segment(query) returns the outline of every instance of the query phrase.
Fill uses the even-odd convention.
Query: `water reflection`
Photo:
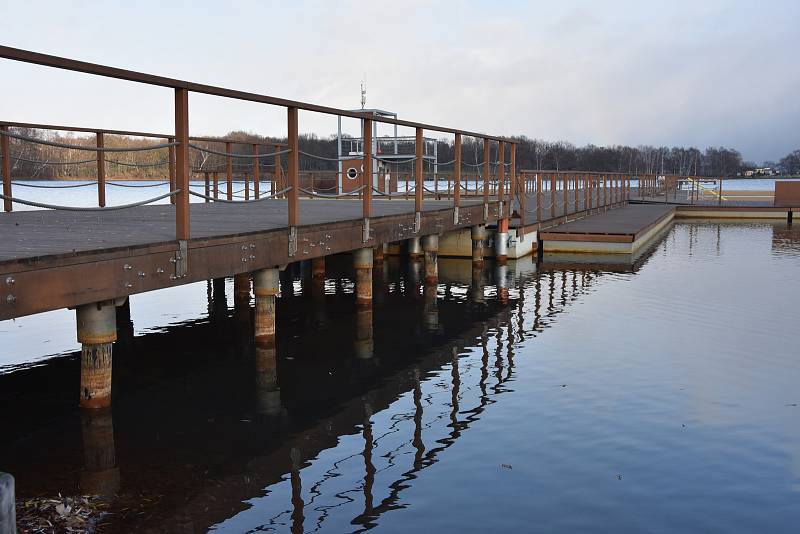
[[[518,369],[532,370],[524,348],[603,282],[619,276],[620,266],[605,270],[592,265],[534,264],[530,259],[476,270],[469,261],[440,260],[438,285],[422,284],[422,264],[389,257],[375,269],[375,304],[372,310],[356,309],[350,257],[329,259],[326,279],[315,279],[306,265],[291,267],[281,274],[277,337],[273,345],[252,342],[251,299],[234,295],[234,310],[228,310],[224,282],[208,283],[208,316],[138,337],[126,336],[116,355],[114,412],[77,413],[68,376],[77,372],[77,360],[70,358],[0,377],[0,399],[25,409],[3,415],[2,428],[14,428],[17,440],[0,443],[0,458],[10,459],[2,467],[16,476],[19,496],[80,492],[106,495],[113,514],[108,519],[107,531],[175,532],[286,530],[294,532],[363,530],[389,520],[389,512],[405,510],[419,502],[418,491],[453,446],[493,419],[487,416],[519,394]],[[800,235],[777,226],[772,228],[772,251],[795,251]],[[694,251],[703,229],[692,225],[673,245]],[[668,241],[651,248],[647,256],[626,268],[629,273],[639,272]],[[707,246],[725,251],[725,233]],[[32,384],[51,384],[46,396]],[[484,444],[491,446],[494,438],[483,436]]]

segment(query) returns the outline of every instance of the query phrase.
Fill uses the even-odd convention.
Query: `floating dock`
[[[544,252],[610,254],[634,254],[670,224],[675,215],[675,207],[670,205],[632,204],[564,224],[540,233],[539,238],[542,244]]]

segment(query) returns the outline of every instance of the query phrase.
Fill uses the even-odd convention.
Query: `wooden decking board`
[[[174,207],[167,204],[145,206],[123,210],[103,212],[84,212],[41,210],[12,212],[0,215],[0,263],[27,258],[94,251],[98,252],[120,248],[174,242],[175,238]],[[238,204],[192,203],[191,208],[191,239],[211,238],[287,228],[287,204],[285,200],[268,200],[263,202]],[[347,221],[360,221],[362,217],[362,201],[355,200],[300,200],[300,226],[317,225]],[[407,214],[413,218],[414,200],[373,201],[373,217]],[[452,207],[452,201],[425,200],[423,211],[433,211]],[[461,205],[481,204],[481,201],[464,200]]]

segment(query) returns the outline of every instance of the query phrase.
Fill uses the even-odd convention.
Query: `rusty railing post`
[[[260,166],[259,149],[257,144],[253,144],[253,155],[257,157],[253,157],[253,178],[254,198],[259,200],[260,194]]]
[[[362,242],[365,243],[370,240],[370,229],[371,207],[373,189],[373,155],[372,151],[373,133],[373,120],[364,118],[362,122],[363,156],[362,184],[364,187],[362,191],[362,215],[363,219],[362,234]]]
[[[190,236],[189,199],[189,132],[188,109],[188,89],[182,88],[175,88],[175,139],[178,144],[176,148],[176,163],[175,167],[176,187],[179,191],[176,195],[176,240],[188,240]]]
[[[484,189],[483,193],[484,205],[484,222],[486,222],[488,218],[488,208],[490,193],[490,146],[488,138],[483,138],[483,177]]]
[[[505,169],[505,144],[502,140],[498,142],[497,170],[498,192],[498,198],[501,202],[501,208],[500,216],[503,218],[507,218],[508,203],[507,200],[507,193],[505,185],[506,176]]]
[[[299,143],[298,116],[298,109],[290,106],[287,110],[287,139],[289,152],[287,156],[288,183],[287,186],[289,189],[287,193],[288,205],[289,247],[289,255],[294,256],[297,251],[297,227],[299,223]]]
[[[563,198],[562,202],[563,208],[563,214],[565,222],[567,221],[568,207],[568,201],[569,175],[566,173],[561,175],[562,179],[562,184]]]
[[[541,222],[543,220],[542,217],[542,177],[541,173],[537,172],[536,175],[536,204],[537,222]]]
[[[175,158],[176,160],[175,146],[169,146],[167,156],[168,156],[169,190],[171,192],[175,191],[176,188],[175,183]],[[170,203],[174,205],[176,202],[175,196],[170,196]],[[175,138],[168,138],[168,142],[171,143],[175,142]]]
[[[96,151],[97,163],[98,206],[105,207],[106,203],[105,192],[105,153],[101,150]],[[96,132],[96,145],[98,149],[104,148],[104,136],[103,132]]]
[[[219,179],[218,172],[214,170],[213,175],[213,198],[218,199],[219,197]]]
[[[244,176],[244,198],[245,200],[249,200],[250,198],[249,183],[249,173],[245,171]]]
[[[5,135],[0,135],[0,155],[2,155],[3,192],[6,197],[12,197],[11,168],[9,144],[9,138]],[[7,198],[8,199],[4,199],[4,212],[11,212],[13,208],[13,202]],[[0,128],[3,132],[8,132],[8,126],[2,125]]]
[[[210,189],[210,179],[208,170],[203,172],[204,178],[204,193],[206,197],[210,197],[211,194]],[[209,198],[207,198],[203,200],[206,204],[210,202]]]
[[[421,212],[423,208],[423,195],[424,191],[423,172],[423,162],[424,146],[423,129],[417,126],[415,133],[415,164],[414,168],[415,180],[415,218],[414,229],[416,234],[420,231],[421,223]]]
[[[521,238],[524,234],[525,212],[525,192],[524,183],[520,183],[521,177],[517,176],[516,160],[517,144],[515,143],[510,143],[510,180],[514,187],[512,199],[516,196],[519,206],[519,210],[520,224],[517,229],[517,235]],[[509,213],[511,213],[511,207],[509,207]]]
[[[233,179],[232,158],[229,154],[232,152],[232,146],[231,142],[225,142],[225,151],[228,155],[226,155],[226,171],[227,189],[226,196],[227,200],[233,200]]]
[[[554,172],[552,175],[551,173],[550,190],[550,218],[555,220],[556,216],[557,196],[557,176]]]
[[[455,133],[454,144],[454,156],[453,179],[453,185],[454,189],[453,194],[454,218],[454,224],[459,224],[459,213],[461,197],[461,177],[462,155],[462,137],[461,133]]]

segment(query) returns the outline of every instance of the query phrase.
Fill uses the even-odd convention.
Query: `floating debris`
[[[512,466],[511,464],[507,464],[503,463],[502,465],[501,463],[501,467],[505,469],[512,470]]]
[[[42,497],[17,501],[17,525],[20,532],[30,533],[63,534],[78,534],[94,532],[98,523],[106,514],[107,504],[98,496],[79,496],[63,497],[59,494],[58,498]]]

